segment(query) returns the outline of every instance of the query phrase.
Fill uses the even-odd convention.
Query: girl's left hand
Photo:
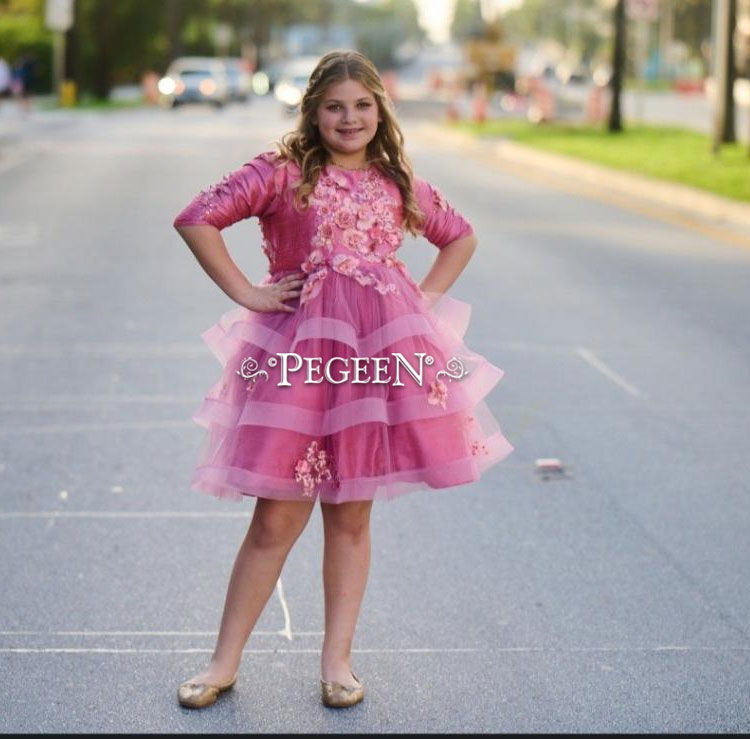
[[[244,307],[257,312],[275,312],[279,311],[294,312],[294,307],[286,305],[284,301],[299,297],[302,286],[307,278],[305,273],[299,272],[284,276],[276,282],[252,286],[247,297],[241,303]]]

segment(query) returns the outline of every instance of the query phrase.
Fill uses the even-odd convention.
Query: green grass
[[[750,202],[750,159],[747,152],[747,145],[724,144],[716,157],[711,152],[710,140],[707,135],[679,128],[642,125],[627,125],[621,134],[609,134],[603,126],[575,125],[557,123],[533,124],[520,120],[492,120],[484,123],[462,122],[448,125],[482,137],[499,137],[551,152],[566,155],[622,170],[694,187],[739,201]]]

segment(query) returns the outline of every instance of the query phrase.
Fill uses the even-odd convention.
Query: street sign
[[[636,21],[656,21],[659,17],[659,0],[627,0],[626,5],[626,11],[629,18]]]
[[[74,0],[46,0],[45,13],[45,24],[49,30],[60,32],[64,32],[68,30],[72,27],[74,20]]]

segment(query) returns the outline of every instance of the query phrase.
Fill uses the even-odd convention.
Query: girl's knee
[[[326,535],[345,536],[353,540],[359,540],[368,535],[371,505],[371,501],[350,503],[323,505],[322,510]]]
[[[313,507],[304,503],[258,499],[256,507],[248,533],[248,537],[254,545],[263,548],[272,548],[282,546],[287,546],[294,542],[304,529]]]

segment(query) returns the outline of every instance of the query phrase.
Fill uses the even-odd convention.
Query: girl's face
[[[315,118],[324,144],[336,162],[349,166],[356,166],[365,162],[367,144],[375,137],[379,120],[379,111],[374,95],[358,81],[348,79],[331,85],[326,90],[316,111]]]

